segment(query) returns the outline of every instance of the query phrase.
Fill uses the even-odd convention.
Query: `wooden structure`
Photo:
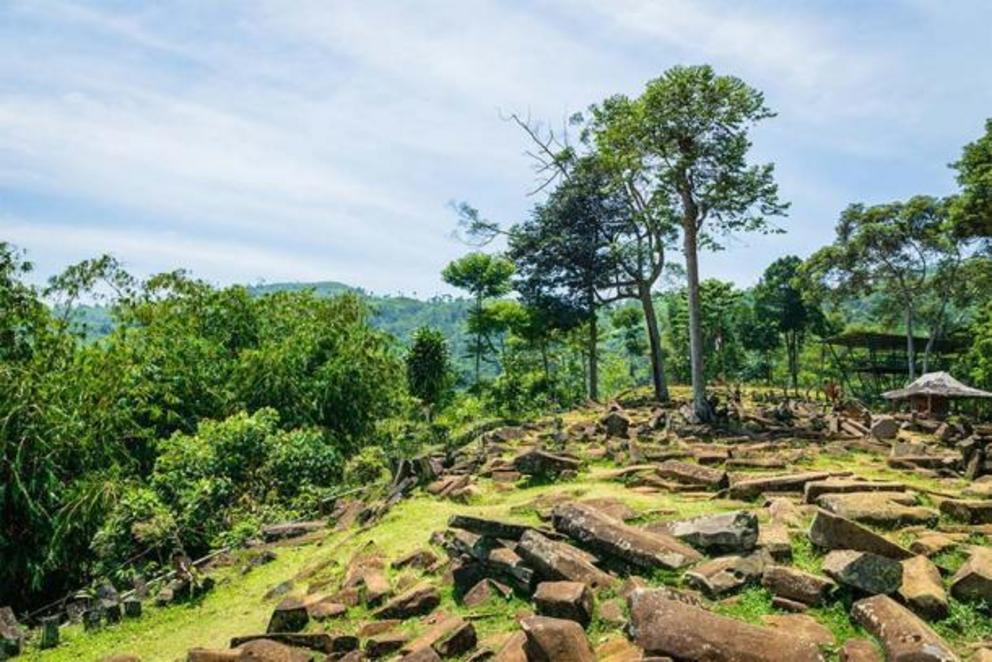
[[[949,413],[951,399],[992,398],[992,393],[968,386],[955,379],[948,372],[931,372],[922,376],[904,388],[885,392],[881,396],[892,401],[909,401],[912,408],[919,415],[936,418],[943,418]]]
[[[829,361],[833,366],[845,392],[866,402],[877,401],[883,392],[898,388],[908,376],[908,359],[906,335],[854,330],[823,339],[824,359],[829,355]],[[930,357],[929,366],[938,370],[950,367],[954,357],[966,348],[967,344],[953,338],[944,338],[935,341]],[[918,370],[921,365],[928,339],[924,337],[914,337],[915,355]]]

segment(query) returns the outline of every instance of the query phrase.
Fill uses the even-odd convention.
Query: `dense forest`
[[[936,340],[963,336],[967,345],[953,357],[953,372],[978,387],[992,388],[992,124],[959,154],[948,154],[960,188],[949,196],[922,194],[902,201],[853,202],[838,214],[835,241],[807,257],[782,256],[751,287],[707,278],[698,265],[699,250],[716,250],[732,233],[789,231],[788,202],[780,198],[773,165],[751,162],[751,130],[775,116],[758,90],[706,67],[675,67],[647,84],[640,97],[613,96],[572,117],[564,132],[513,117],[533,147],[539,193],[530,215],[511,224],[494,222],[465,202],[457,208],[468,254],[445,267],[440,277],[466,297],[423,302],[401,297],[373,297],[337,284],[215,287],[179,271],[138,279],[108,255],[73,265],[41,286],[32,285],[30,255],[7,243],[0,244],[0,542],[0,602],[25,610],[107,578],[123,586],[164,566],[176,549],[192,556],[254,539],[263,523],[319,515],[335,493],[388,478],[390,462],[429,446],[452,443],[464,429],[490,419],[526,420],[639,387],[659,402],[669,400],[671,384],[690,385],[693,414],[702,422],[716,417],[715,397],[741,384],[760,384],[791,392],[817,390],[840,378],[823,358],[819,340],[858,327],[900,334],[906,339],[906,381],[930,368]]]

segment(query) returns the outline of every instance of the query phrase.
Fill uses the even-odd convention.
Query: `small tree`
[[[421,327],[414,332],[412,345],[406,356],[406,371],[408,387],[411,394],[422,402],[425,407],[428,421],[430,421],[438,407],[444,403],[450,394],[452,385],[452,373],[447,342],[441,331],[427,327]]]
[[[965,146],[960,160],[951,165],[957,172],[957,179],[961,189],[961,193],[954,202],[953,213],[958,229],[962,234],[979,237],[992,238],[992,117],[986,121],[984,136]]]
[[[468,291],[475,301],[473,315],[480,319],[483,314],[483,305],[487,299],[504,295],[510,291],[510,280],[514,272],[514,264],[503,258],[479,252],[472,252],[448,264],[442,272],[442,277],[445,282],[453,286]],[[475,384],[479,383],[482,357],[484,350],[484,332],[478,328],[474,333],[475,338],[473,352],[475,363]]]
[[[628,361],[631,380],[636,384],[636,365],[637,359],[643,357],[648,349],[645,339],[643,325],[642,327],[643,317],[642,312],[631,306],[626,306],[613,310],[610,316],[611,323],[620,336]]]

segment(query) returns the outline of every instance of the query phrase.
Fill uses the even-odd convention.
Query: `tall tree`
[[[984,135],[964,147],[961,158],[951,166],[957,171],[957,179],[962,191],[954,203],[954,215],[957,227],[961,233],[972,236],[992,238],[992,117],[986,121]]]
[[[476,319],[469,322],[475,326],[473,352],[475,363],[475,383],[479,384],[485,340],[483,326],[484,304],[487,299],[504,295],[509,292],[511,287],[510,280],[514,272],[513,263],[503,258],[480,252],[472,252],[448,264],[442,272],[442,277],[445,282],[455,287],[466,290],[475,299],[475,306],[472,314]]]
[[[669,219],[659,208],[673,212],[682,235],[688,285],[688,305],[694,410],[698,418],[708,420],[713,416],[706,398],[700,304],[698,254],[700,247],[719,248],[716,237],[738,231],[773,231],[766,217],[783,214],[788,206],[779,201],[771,164],[749,165],[750,129],[758,122],[773,116],[761,93],[733,76],[719,76],[708,66],[678,67],[667,70],[661,77],[649,82],[641,96],[633,100],[618,95],[592,109],[593,119],[589,133],[598,152],[603,153],[624,187],[631,191],[632,205],[646,217]],[[650,199],[638,192],[642,189],[650,192]]]

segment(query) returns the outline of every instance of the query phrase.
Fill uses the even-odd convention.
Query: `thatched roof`
[[[916,395],[937,396],[948,398],[992,398],[992,393],[968,386],[955,379],[948,372],[932,372],[923,375],[903,389],[899,389],[883,393],[882,397],[892,400],[905,399]]]

